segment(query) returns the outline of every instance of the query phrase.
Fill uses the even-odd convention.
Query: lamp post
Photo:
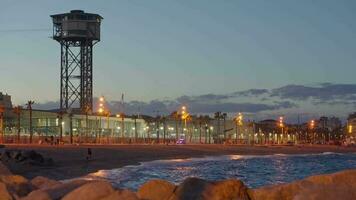
[[[122,113],[118,114],[115,116],[120,119],[121,119],[121,128],[119,125],[118,129],[119,129],[121,133],[121,137],[123,138],[124,134],[124,114]],[[117,142],[119,142],[119,131],[118,133],[118,137],[116,138],[118,138]]]
[[[98,137],[99,143],[101,143],[101,139],[102,127],[102,115],[104,114],[105,110],[104,105],[105,99],[102,95],[99,99],[99,106],[98,110],[99,116],[99,130]]]
[[[181,109],[181,117],[184,122],[184,128],[182,128],[184,136],[187,136],[184,134],[184,130],[187,130],[187,122],[188,118],[190,115],[187,110],[186,106],[182,106]]]
[[[133,115],[134,123],[134,139],[136,144],[138,141],[138,136],[137,127],[137,123],[138,115]]]
[[[242,113],[238,113],[238,114],[235,119],[236,123],[235,122],[236,126],[236,131],[235,135],[236,133],[236,139],[235,137],[236,141],[236,145],[238,142],[238,134],[241,134],[241,128],[243,124],[243,117]]]
[[[173,114],[173,115],[175,122],[175,127],[176,131],[175,129],[176,135],[176,140],[177,142],[179,138],[178,127],[179,114],[176,110]]]
[[[310,122],[310,128],[312,137],[311,142],[312,143],[316,142],[315,141],[315,136],[314,132],[315,122],[316,121],[312,120]]]
[[[225,113],[222,114],[223,124],[223,130],[224,128],[223,133],[224,139],[224,143],[226,143],[226,138],[227,140],[226,135],[226,122],[227,114]]]
[[[284,125],[283,120],[284,120],[283,116],[280,116],[279,119],[279,126],[281,129],[281,143],[283,143],[284,131]]]
[[[122,142],[125,143],[125,121],[124,123],[125,114],[123,113],[120,114],[121,118],[121,132]]]
[[[85,110],[85,118],[86,116],[85,121],[85,125],[86,123],[85,128],[85,141],[87,144],[88,140],[89,124],[89,120],[88,115],[90,111],[91,110],[89,105],[86,105]]]

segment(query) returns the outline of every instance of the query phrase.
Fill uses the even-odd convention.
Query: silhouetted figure
[[[87,151],[87,155],[86,159],[89,160],[91,160],[92,154],[91,148],[88,148]]]

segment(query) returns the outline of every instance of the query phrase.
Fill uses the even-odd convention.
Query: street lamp
[[[102,95],[99,99],[100,102],[104,102],[104,100],[105,100],[103,96]]]
[[[182,130],[186,130],[187,128],[187,120],[189,116],[189,114],[187,110],[186,106],[182,106],[181,109],[181,118],[184,122],[184,129]]]
[[[236,139],[235,137],[236,141],[236,145],[238,142],[238,134],[241,133],[241,127],[243,124],[243,117],[242,113],[239,112],[235,119],[236,123],[235,122],[236,128]]]
[[[99,118],[100,123],[99,124],[100,128],[99,126],[99,131],[98,135],[99,143],[101,142],[100,140],[102,129],[102,115],[103,115],[105,111],[105,108],[104,103],[105,99],[102,95],[99,99],[99,106],[98,110]]]
[[[125,141],[125,126],[124,117],[125,117],[124,113],[118,113],[120,114],[116,114],[117,119],[118,118],[121,118],[121,128],[120,126],[121,132],[121,136],[124,143]]]
[[[283,120],[284,120],[283,116],[280,116],[279,119],[279,126],[281,129],[281,139],[283,143],[284,128],[284,125]]]
[[[312,141],[313,139],[312,143],[316,142],[315,141],[315,133],[313,131],[315,126],[315,122],[316,121],[312,120],[310,122],[310,128],[312,136]]]

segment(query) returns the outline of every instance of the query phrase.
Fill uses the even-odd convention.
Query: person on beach
[[[87,151],[87,158],[86,156],[87,161],[90,160],[91,160],[92,154],[91,148],[88,148]]]

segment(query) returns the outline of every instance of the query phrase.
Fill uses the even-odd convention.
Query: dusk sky
[[[50,38],[52,33],[52,24],[50,15],[67,12],[74,9],[80,9],[103,16],[101,42],[96,45],[94,51],[94,96],[104,95],[111,102],[112,110],[118,109],[116,101],[120,100],[121,92],[125,94],[127,112],[140,112],[151,115],[157,110],[163,113],[170,112],[185,103],[193,113],[211,113],[218,111],[231,113],[244,112],[256,119],[286,115],[288,120],[295,120],[297,115],[304,116],[304,119],[326,115],[334,115],[344,118],[356,109],[356,0],[273,0],[269,1],[257,0],[196,0],[192,1],[154,0],[147,1],[125,0],[80,1],[68,0],[55,1],[49,0],[26,1],[12,0],[0,0],[0,91],[12,95],[13,104],[21,104],[30,99],[36,100],[37,108],[47,109],[56,107],[59,97],[60,47],[58,43]]]

